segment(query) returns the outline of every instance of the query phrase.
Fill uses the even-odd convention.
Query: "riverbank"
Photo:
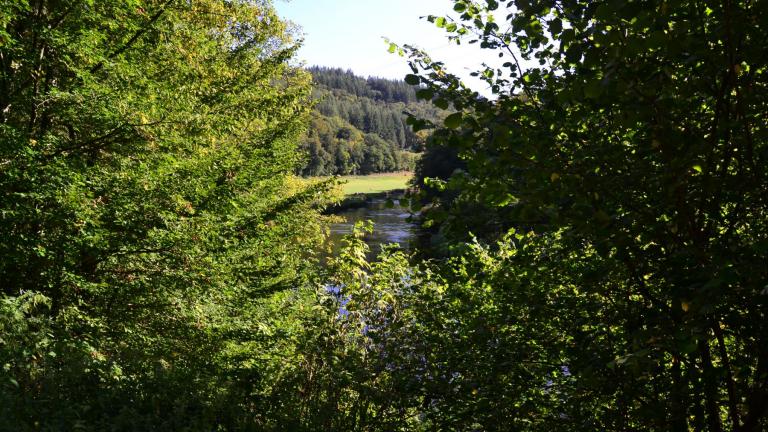
[[[330,214],[336,214],[350,210],[363,208],[369,206],[372,202],[377,201],[398,200],[404,197],[407,189],[394,189],[381,192],[371,193],[358,193],[346,195],[343,200],[338,203],[327,208],[325,213]]]
[[[332,224],[330,240],[335,255],[344,236],[350,233],[357,222],[368,220],[374,223],[374,232],[366,236],[366,242],[371,247],[369,259],[374,260],[382,244],[396,243],[408,250],[415,231],[415,224],[409,220],[410,213],[408,209],[400,207],[398,201],[405,197],[412,176],[411,172],[395,173],[376,174],[364,176],[352,176],[342,177],[344,197],[339,203],[329,207],[325,210],[325,214],[332,214],[340,217],[339,221]]]
[[[401,207],[396,203],[392,206],[389,200],[397,201],[397,197],[391,195],[388,199],[385,192],[375,197],[371,195],[363,195],[363,199],[352,201],[357,206],[335,207],[328,211],[338,217],[337,221],[330,225],[330,236],[329,241],[331,245],[332,255],[337,254],[343,238],[351,233],[356,223],[364,221],[371,221],[374,225],[374,231],[365,235],[364,239],[370,249],[368,256],[369,260],[375,260],[381,245],[394,243],[399,244],[401,248],[408,250],[411,246],[411,242],[415,235],[417,225],[409,219],[411,215],[408,209]]]

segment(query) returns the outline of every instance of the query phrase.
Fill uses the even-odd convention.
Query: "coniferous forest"
[[[308,130],[302,141],[308,160],[301,170],[302,175],[317,176],[376,173],[413,170],[419,153],[423,150],[429,134],[425,131],[415,132],[406,122],[409,115],[436,121],[444,117],[443,111],[430,103],[417,98],[417,89],[403,82],[378,78],[363,78],[341,69],[314,67],[308,69],[313,78],[315,103]]]
[[[416,45],[390,46],[413,70],[401,81],[359,78],[343,70],[295,67],[297,39],[267,0],[12,0],[0,2],[0,431],[625,431],[759,432],[768,430],[768,65],[768,2],[747,0],[445,0],[447,15],[425,17],[451,41],[474,45],[490,59],[474,71],[493,96],[484,98]],[[397,171],[415,165],[414,191],[399,203],[412,209],[427,241],[416,252],[385,245],[372,260],[364,237],[374,226],[360,223],[333,257],[323,256],[329,220],[323,211],[336,200],[336,180],[303,176]]]

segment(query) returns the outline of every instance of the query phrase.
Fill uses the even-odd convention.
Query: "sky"
[[[298,55],[299,60],[304,61],[307,66],[318,65],[350,69],[358,75],[400,79],[411,71],[405,58],[389,52],[385,37],[400,45],[405,44],[414,45],[426,50],[433,59],[445,62],[449,71],[460,76],[468,85],[484,94],[484,83],[468,76],[470,71],[478,69],[483,60],[488,60],[489,53],[468,45],[456,46],[447,40],[445,31],[428,22],[424,17],[428,15],[455,15],[452,9],[453,3],[449,0],[276,0],[275,5],[280,16],[300,26],[304,35],[304,44]]]

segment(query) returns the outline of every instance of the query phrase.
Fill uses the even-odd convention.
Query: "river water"
[[[411,242],[414,238],[416,231],[416,225],[408,220],[410,214],[406,209],[399,206],[396,199],[394,207],[387,209],[386,199],[380,198],[370,198],[365,206],[336,213],[343,221],[331,225],[331,231],[330,240],[333,244],[334,254],[337,251],[343,237],[351,232],[355,222],[369,220],[374,223],[374,233],[366,235],[365,241],[370,247],[372,256],[378,253],[382,244],[397,243],[404,249],[408,250],[411,246]]]

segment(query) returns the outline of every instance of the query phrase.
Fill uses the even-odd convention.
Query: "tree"
[[[405,80],[431,89],[435,104],[451,104],[458,110],[436,128],[432,139],[457,153],[467,167],[436,185],[458,196],[448,202],[446,223],[462,222],[466,208],[491,207],[486,215],[499,229],[485,240],[493,246],[463,246],[449,269],[429,270],[446,278],[434,290],[428,282],[413,287],[414,292],[434,292],[439,301],[397,299],[417,313],[411,338],[402,336],[393,350],[412,348],[417,340],[427,340],[428,347],[443,347],[421,363],[436,370],[434,390],[417,390],[425,408],[418,411],[447,429],[509,428],[523,430],[765,430],[768,402],[768,364],[765,291],[768,229],[766,222],[766,125],[764,121],[768,62],[762,42],[768,7],[756,2],[520,1],[506,3],[455,0],[456,17],[429,17],[456,41],[473,41],[505,62],[499,67],[486,66],[477,71],[495,95],[485,100],[421,51],[405,46],[415,73]],[[428,127],[430,122],[412,118],[415,128]],[[413,376],[406,360],[400,363]]]
[[[237,375],[254,359],[253,335],[259,334],[259,301],[274,292],[306,283],[309,251],[320,240],[316,208],[325,186],[306,187],[291,175],[300,159],[295,147],[310,109],[309,75],[286,64],[297,48],[268,1],[36,1],[5,2],[0,11],[0,278],[3,287],[0,311],[0,411],[5,427],[59,429],[116,427],[126,429],[209,429],[216,423],[232,427],[252,415],[247,400],[228,401],[226,394],[239,386]]]
[[[315,87],[313,94],[317,102],[316,109],[305,142],[308,153],[308,161],[301,171],[302,175],[324,175],[345,174],[353,172],[370,173],[409,170],[413,168],[413,152],[421,151],[425,138],[412,132],[405,123],[405,111],[418,114],[435,121],[445,115],[441,109],[419,99],[415,90],[403,81],[372,78],[364,79],[341,69],[310,67]],[[350,142],[360,143],[363,135],[376,135],[381,139],[366,138],[363,144],[364,148],[362,153],[379,155],[392,154],[386,163],[373,163],[346,154],[349,150],[339,153],[338,146],[342,144],[327,129],[335,127],[347,128],[360,133],[345,133],[356,138]],[[324,153],[339,155],[336,166],[322,163]],[[320,136],[323,152],[316,151],[312,146],[316,136]]]

